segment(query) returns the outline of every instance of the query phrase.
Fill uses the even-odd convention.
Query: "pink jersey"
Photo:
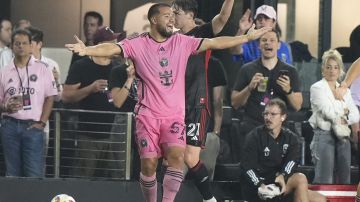
[[[42,113],[43,104],[46,97],[51,96],[57,95],[57,90],[55,81],[51,71],[48,69],[44,63],[32,57],[31,58],[28,65],[28,74],[26,70],[26,67],[18,68],[19,75],[15,68],[14,62],[12,62],[0,71],[0,103],[3,103],[11,97],[15,95],[22,95],[22,90],[24,94],[28,90],[30,95],[31,105],[31,109],[27,110],[21,110],[15,113],[11,114],[5,114],[8,116],[23,120],[32,120],[39,121]]]
[[[202,39],[187,36],[179,34],[175,34],[162,43],[157,42],[147,33],[135,37],[123,40],[119,44],[123,51],[124,57],[132,59],[134,62],[136,72],[140,80],[138,84],[138,102],[135,108],[135,113],[137,113],[155,118],[165,118],[178,117],[183,118],[185,115],[185,72],[188,59],[191,54],[196,54],[196,50],[200,47]]]

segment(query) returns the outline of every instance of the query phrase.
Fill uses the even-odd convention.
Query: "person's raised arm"
[[[224,2],[220,11],[220,13],[215,16],[212,20],[212,24],[213,34],[216,35],[221,32],[228,20],[231,14],[231,12],[234,2],[234,0],[224,0]]]
[[[211,39],[204,39],[200,47],[197,52],[201,52],[210,49],[224,49],[236,46],[247,42],[253,40],[260,38],[263,34],[271,30],[273,28],[269,27],[264,27],[260,29],[255,30],[255,26],[253,25],[251,29],[249,31],[247,35],[237,36],[227,36],[219,37]]]
[[[77,42],[78,43],[72,44],[65,44],[65,47],[69,49],[69,50],[82,56],[88,55],[89,56],[96,56],[109,57],[114,55],[121,54],[122,50],[117,44],[113,43],[105,43],[99,44],[95,46],[91,46],[87,47],[75,34],[75,38]]]
[[[239,22],[239,26],[238,30],[236,34],[236,36],[240,36],[245,34],[248,29],[253,25],[253,21],[251,17],[251,10],[249,9],[247,9],[243,16],[240,18]],[[242,54],[243,51],[242,46],[235,46],[230,49],[231,54],[235,55],[239,55]]]

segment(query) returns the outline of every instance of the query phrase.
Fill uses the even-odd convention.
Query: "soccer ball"
[[[56,196],[50,201],[53,202],[76,202],[74,198],[66,194],[61,194]]]

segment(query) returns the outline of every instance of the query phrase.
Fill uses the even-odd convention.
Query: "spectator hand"
[[[269,31],[272,30],[272,27],[264,27],[259,29],[255,29],[255,25],[254,23],[248,32],[246,36],[249,41],[254,40],[259,38],[264,34]]]
[[[56,82],[60,81],[59,80],[59,72],[55,69],[57,68],[53,68],[52,73]]]
[[[343,98],[347,91],[347,87],[343,86],[339,86],[341,87],[336,88],[334,94],[335,98],[338,100],[343,100]]]
[[[126,62],[128,66],[126,69],[128,78],[133,79],[135,78],[135,68],[133,63],[132,60],[128,59],[127,60]]]
[[[280,194],[278,195],[285,193],[286,191],[286,185],[284,177],[281,173],[280,175],[278,175],[275,179],[275,183],[278,183],[280,185],[281,189]]]
[[[251,17],[251,10],[249,9],[247,9],[243,16],[240,18],[239,22],[239,26],[238,35],[242,35],[249,29],[250,29],[253,23],[253,19]]]
[[[27,130],[29,130],[33,128],[36,128],[40,130],[44,130],[45,127],[40,123],[36,122],[34,123],[27,128]]]
[[[91,84],[92,86],[92,92],[96,93],[99,92],[105,91],[108,86],[108,81],[106,80],[100,79],[95,81]]]
[[[3,109],[4,107],[4,111],[10,114],[15,113],[22,109],[23,105],[21,96],[14,96],[10,98],[5,102]]]
[[[260,81],[264,78],[262,74],[260,73],[256,73],[252,78],[252,79],[249,85],[247,86],[252,90],[254,90],[258,85]]]
[[[277,79],[276,83],[281,86],[282,90],[286,93],[289,93],[291,89],[290,80],[290,78],[288,76],[284,75],[282,76],[281,76]]]
[[[71,51],[75,53],[77,53],[81,56],[87,55],[86,54],[86,47],[84,43],[75,35],[76,36],[74,36],[77,42],[76,44],[65,44],[65,47],[69,49]]]

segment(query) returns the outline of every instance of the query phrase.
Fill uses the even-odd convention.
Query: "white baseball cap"
[[[271,19],[272,19],[276,20],[277,16],[276,18],[276,13],[275,9],[271,6],[267,5],[263,5],[259,7],[258,7],[256,11],[256,13],[254,19],[256,19],[259,14],[261,14],[265,15]]]

